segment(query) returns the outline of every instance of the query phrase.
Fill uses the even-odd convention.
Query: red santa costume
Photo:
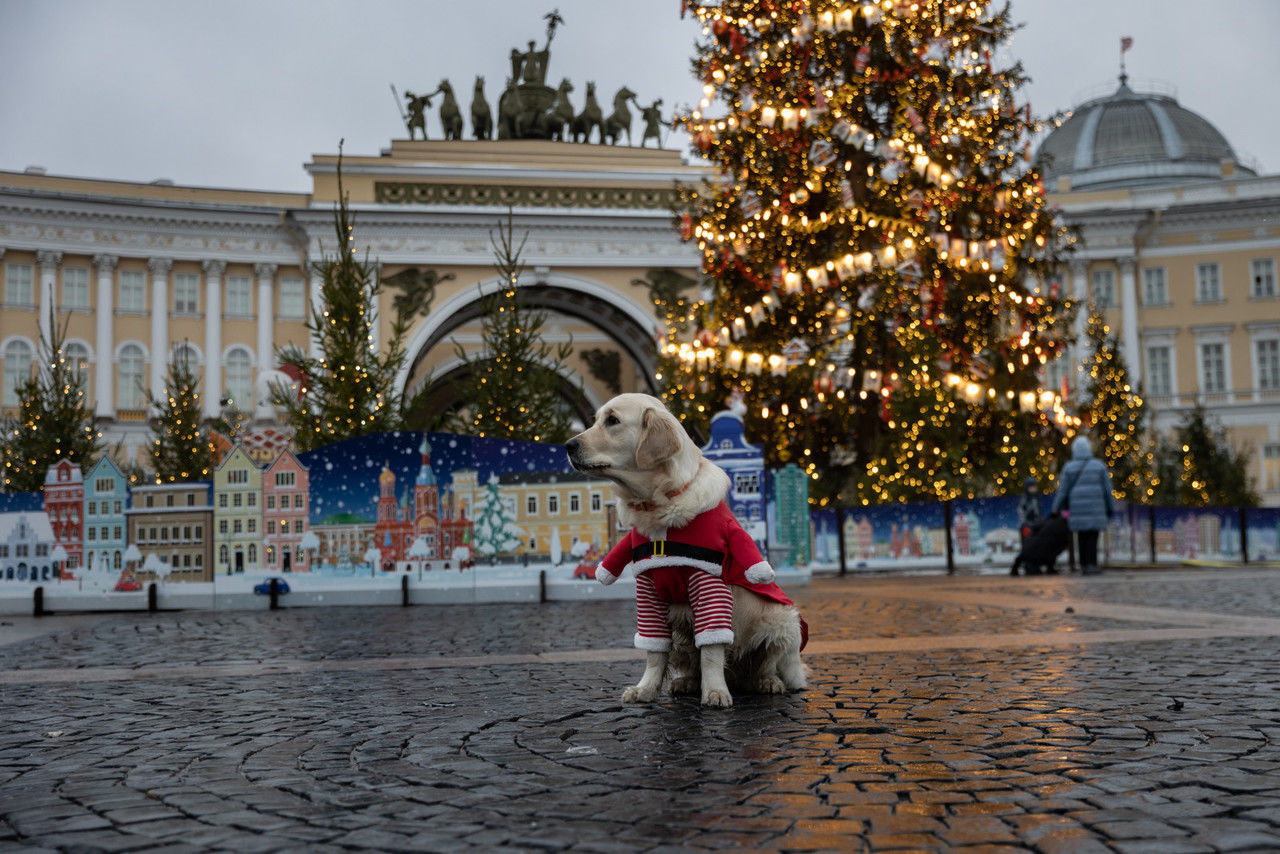
[[[680,527],[668,529],[662,538],[650,539],[633,528],[601,561],[595,575],[602,584],[612,584],[630,566],[636,577],[637,615],[636,648],[657,651],[669,651],[671,641],[667,617],[668,605],[689,603],[695,615],[694,640],[697,647],[709,644],[733,643],[731,585],[741,586],[769,600],[785,605],[793,604],[773,580],[776,573],[735,517],[723,500]]]

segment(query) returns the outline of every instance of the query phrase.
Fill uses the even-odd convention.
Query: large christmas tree
[[[1097,307],[1090,306],[1086,334],[1090,347],[1090,353],[1084,364],[1086,377],[1078,413],[1095,439],[1095,453],[1103,459],[1110,470],[1115,494],[1124,501],[1149,502],[1155,494],[1154,471],[1154,455],[1146,430],[1147,414],[1144,400],[1131,385],[1127,367],[1118,349],[1116,340]]]
[[[718,169],[715,179],[686,195],[681,227],[701,251],[711,297],[671,325],[662,353],[668,402],[687,419],[706,419],[735,389],[746,395],[748,435],[764,443],[769,464],[796,463],[813,478],[820,501],[866,502],[1002,490],[1030,475],[1044,478],[1055,469],[1061,424],[1072,422],[1055,395],[1040,388],[1037,376],[1063,346],[1068,317],[1055,287],[1044,287],[1069,239],[1046,205],[1040,177],[1028,164],[1029,139],[1038,127],[1017,92],[1024,79],[1020,66],[999,67],[993,57],[1012,30],[1007,14],[983,3],[948,0],[849,3],[726,0],[688,4],[706,28],[693,63],[707,97],[684,120],[697,148]]]
[[[50,321],[51,339],[41,335],[37,363],[32,373],[17,389],[18,409],[17,416],[6,420],[0,446],[3,468],[0,480],[4,491],[37,491],[42,489],[49,467],[65,457],[87,470],[101,453],[101,437],[88,406],[86,366],[67,353],[65,345],[67,321],[59,325],[51,312]]]
[[[408,318],[399,313],[381,355],[374,351],[372,333],[374,309],[380,287],[373,262],[357,255],[352,215],[342,186],[340,158],[338,168],[339,202],[335,205],[334,224],[337,241],[336,254],[314,265],[322,277],[320,305],[313,306],[306,327],[318,340],[319,357],[312,358],[296,346],[284,347],[278,354],[281,363],[300,376],[299,389],[282,383],[271,390],[281,418],[295,430],[295,445],[303,451],[351,437],[398,429],[403,423],[403,406],[394,392],[395,379],[405,359],[404,343]]]

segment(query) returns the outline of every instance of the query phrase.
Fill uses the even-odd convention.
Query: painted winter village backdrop
[[[150,580],[249,586],[271,575],[302,579],[383,579],[407,572],[464,582],[475,568],[506,567],[509,572],[550,570],[590,581],[592,567],[617,535],[609,484],[572,471],[560,446],[435,433],[397,432],[360,437],[295,455],[283,433],[256,432],[226,449],[211,481],[133,486],[107,455],[86,472],[65,460],[49,468],[43,492],[0,495],[0,587],[14,590],[52,582],[105,593],[134,591]],[[947,516],[944,504],[898,504],[846,509],[842,523],[834,510],[810,511],[806,477],[795,467],[767,471],[760,448],[744,442],[741,417],[728,411],[715,417],[704,453],[730,473],[732,510],[779,566],[836,567],[843,541],[847,568],[940,567],[946,564]],[[1237,510],[1154,508],[1122,505],[1104,541],[1109,561],[1240,559],[1244,540],[1251,560],[1274,559],[1280,552],[1280,509],[1250,509],[1243,538]],[[1014,496],[952,502],[950,528],[952,555],[957,565],[1004,567],[1019,548]]]

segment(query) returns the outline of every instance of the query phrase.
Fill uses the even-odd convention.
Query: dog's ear
[[[642,418],[642,433],[636,449],[636,464],[638,469],[643,471],[652,469],[659,463],[673,457],[679,452],[681,445],[680,427],[675,418],[662,411],[650,408],[644,411]]]

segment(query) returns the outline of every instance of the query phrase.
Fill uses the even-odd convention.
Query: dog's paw
[[[701,704],[708,707],[723,708],[731,707],[734,704],[732,698],[728,691],[717,688],[713,688],[707,690],[702,693]]]
[[[700,678],[693,676],[680,676],[672,679],[670,685],[670,693],[673,695],[697,695],[700,691]]]
[[[782,694],[787,692],[787,687],[783,680],[773,673],[770,673],[759,676],[755,685],[755,692],[762,694]]]
[[[627,704],[636,703],[651,703],[657,699],[657,690],[641,685],[636,685],[628,688],[624,691],[621,698],[622,702]]]

